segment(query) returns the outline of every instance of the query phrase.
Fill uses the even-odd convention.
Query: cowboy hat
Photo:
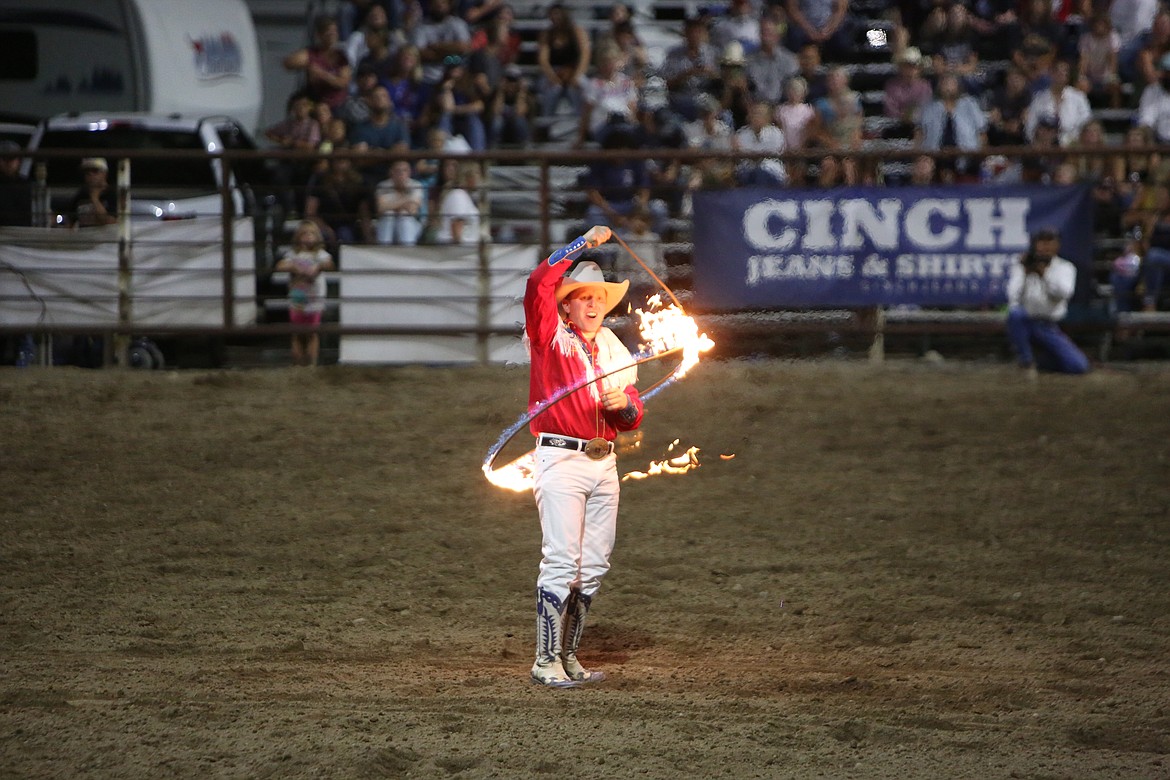
[[[588,287],[601,288],[604,292],[606,297],[605,312],[607,314],[618,305],[627,292],[629,285],[628,279],[619,283],[606,282],[602,271],[596,263],[591,261],[583,261],[578,263],[570,273],[562,279],[556,290],[556,300],[559,305],[570,293],[576,290]]]

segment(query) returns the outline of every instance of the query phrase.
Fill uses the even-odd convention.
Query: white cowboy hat
[[[628,279],[619,283],[606,282],[602,271],[596,263],[591,261],[584,261],[578,263],[571,273],[564,277],[556,289],[556,300],[559,305],[569,294],[578,289],[589,287],[601,288],[605,292],[606,298],[605,313],[607,314],[618,305],[627,292],[629,285]]]

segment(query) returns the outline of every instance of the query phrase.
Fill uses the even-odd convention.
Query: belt
[[[614,446],[613,442],[600,437],[589,440],[555,434],[542,433],[538,437],[537,442],[538,446],[553,447],[583,452],[590,458],[594,460],[600,460],[613,452]]]

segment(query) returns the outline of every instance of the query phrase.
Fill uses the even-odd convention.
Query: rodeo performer
[[[535,410],[559,391],[586,384],[534,417],[529,428],[536,437],[534,494],[542,528],[542,560],[537,581],[537,644],[531,677],[537,683],[559,689],[602,680],[605,673],[583,669],[576,656],[589,608],[607,570],[615,539],[620,488],[613,442],[617,432],[636,429],[642,420],[643,406],[634,385],[638,376],[629,352],[602,320],[625,296],[630,282],[608,283],[596,263],[583,261],[566,277],[575,255],[585,248],[597,247],[612,236],[608,227],[596,226],[540,263],[528,279],[524,301],[526,338],[531,358],[529,408]],[[599,381],[588,381],[623,368]]]

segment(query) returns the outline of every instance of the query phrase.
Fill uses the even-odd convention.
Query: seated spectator
[[[662,77],[666,83],[669,104],[672,110],[688,121],[694,120],[698,115],[696,102],[699,96],[707,93],[711,81],[718,75],[716,50],[708,41],[706,21],[702,18],[688,18],[684,24],[684,41],[668,51],[660,70]]]
[[[884,183],[889,186],[916,186],[927,187],[939,184],[934,158],[929,155],[923,154],[913,158],[908,171],[886,176]]]
[[[1011,43],[1010,38],[1018,19],[1016,11],[1016,0],[977,0],[971,7],[971,24],[978,35],[976,46],[981,58],[985,60],[1000,60],[1009,59],[1011,55]]]
[[[372,59],[374,63],[389,56],[393,50],[405,43],[400,31],[391,29],[386,8],[379,4],[374,4],[369,9],[359,29],[352,32],[346,40],[345,49],[349,62],[356,67],[360,66],[365,59],[373,53]]]
[[[1120,205],[1123,210],[1128,209],[1136,202],[1140,201],[1143,192],[1151,192],[1151,187],[1160,179],[1161,155],[1157,152],[1136,152],[1131,150],[1153,147],[1154,143],[1153,131],[1147,126],[1138,125],[1130,128],[1126,133],[1123,146],[1126,151],[1115,163],[1115,177]]]
[[[1155,16],[1151,29],[1142,36],[1143,43],[1136,53],[1133,62],[1131,80],[1139,91],[1149,84],[1155,83],[1158,79],[1159,64],[1170,52],[1170,11],[1162,10]]]
[[[860,149],[864,116],[860,96],[848,86],[848,72],[844,67],[836,66],[829,70],[827,78],[827,95],[812,103],[817,115],[816,130],[818,143],[830,149],[848,151]]]
[[[443,77],[448,57],[464,57],[470,53],[471,32],[466,22],[461,18],[452,13],[450,0],[427,0],[427,17],[417,28],[412,43],[417,46],[422,67],[422,83],[431,86],[437,85]]]
[[[108,176],[109,168],[105,158],[84,158],[80,165],[83,183],[70,200],[65,210],[66,224],[70,227],[91,227],[109,225],[115,223],[118,217],[117,189],[109,183]]]
[[[405,45],[405,41],[400,37],[395,38],[392,43],[392,33],[388,30],[382,29],[365,32],[367,52],[356,63],[357,70],[370,69],[376,74],[379,81],[384,87],[394,70],[395,62],[394,54]]]
[[[747,56],[746,74],[753,99],[778,105],[784,98],[784,84],[799,73],[800,65],[795,54],[781,45],[781,34],[776,21],[772,16],[765,14],[759,21],[759,48]]]
[[[639,147],[649,150],[685,150],[687,143],[683,123],[665,106],[654,108],[643,104],[639,112],[640,132]],[[646,168],[649,176],[651,192],[650,203],[665,203],[670,211],[677,211],[682,208],[685,189],[685,181],[682,162],[676,158],[666,157],[652,157],[646,160]],[[655,223],[655,232],[661,232],[665,227]]]
[[[1035,128],[1039,121],[1046,118],[1055,119],[1059,130],[1058,140],[1061,146],[1068,146],[1076,142],[1083,127],[1092,118],[1092,111],[1087,98],[1079,89],[1070,85],[1070,64],[1063,60],[1055,63],[1052,69],[1050,86],[1045,90],[1035,93],[1024,117],[1025,135],[1030,142],[1034,136]]]
[[[426,125],[439,127],[451,136],[462,136],[472,150],[479,151],[486,149],[487,138],[484,114],[486,106],[477,89],[474,77],[461,58],[453,57],[447,66],[444,75],[434,91],[423,120]]]
[[[1159,6],[1157,0],[1114,0],[1109,4],[1108,12],[1113,28],[1119,36],[1118,64],[1119,74],[1123,82],[1133,82],[1136,78],[1136,63],[1137,53],[1146,45],[1146,36],[1152,28]]]
[[[1073,53],[1067,43],[1067,34],[1064,24],[1056,19],[1053,14],[1053,5],[1051,0],[1023,0],[1019,16],[1016,22],[1008,32],[1013,51],[1024,49],[1030,38],[1033,42],[1032,46],[1037,46],[1042,42],[1046,47],[1050,56],[1054,58],[1071,55]]]
[[[594,48],[610,44],[617,46],[622,55],[621,70],[634,81],[637,86],[641,87],[645,80],[649,66],[649,55],[635,28],[632,14],[626,3],[618,2],[611,6],[608,15],[610,27],[597,33]]]
[[[740,43],[742,52],[746,55],[754,52],[761,46],[761,19],[754,8],[751,0],[731,0],[729,7],[724,14],[716,18],[710,29],[710,38],[713,45],[720,50],[724,50],[732,41]]]
[[[1042,230],[1034,234],[1027,252],[1011,266],[1007,292],[1008,304],[1007,329],[1010,343],[1022,368],[1084,375],[1089,369],[1089,361],[1060,328],[1058,323],[1066,317],[1068,305],[1076,286],[1077,269],[1074,264],[1059,256],[1060,236],[1053,230]]]
[[[422,230],[421,216],[423,212],[424,191],[421,183],[411,177],[411,167],[407,161],[399,160],[390,165],[390,178],[379,183],[375,191],[375,201],[377,217],[376,232],[377,241],[381,244],[396,244],[410,246],[417,244]]]
[[[394,56],[394,64],[389,76],[384,85],[388,91],[397,116],[405,123],[412,135],[412,145],[422,146],[415,137],[421,131],[419,119],[424,109],[427,92],[421,80],[421,66],[417,47],[405,44]]]
[[[853,19],[849,16],[847,0],[787,0],[786,8],[788,20],[787,45],[790,50],[797,51],[807,44],[815,44],[829,60],[847,59],[855,50]]]
[[[1069,160],[1076,170],[1076,179],[1091,184],[1094,207],[1094,224],[1097,229],[1115,233],[1119,231],[1121,210],[1115,178],[1115,166],[1121,162],[1122,156],[1109,151],[1102,125],[1098,120],[1091,120],[1084,127],[1074,148],[1088,150],[1097,150],[1099,154],[1076,157]]]
[[[523,42],[520,33],[514,29],[515,13],[511,5],[500,4],[496,13],[480,27],[473,30],[471,41],[471,53],[481,52],[498,62],[502,69],[517,63]]]
[[[740,152],[752,153],[759,152],[773,152],[781,155],[786,149],[784,133],[773,123],[771,105],[761,101],[751,105],[748,124],[737,131],[733,137],[733,148]],[[749,186],[781,186],[787,183],[788,176],[783,162],[778,158],[755,158],[741,160],[737,167],[736,176],[739,184]]]
[[[898,72],[886,82],[883,95],[883,113],[888,118],[897,120],[905,126],[907,131],[912,132],[912,127],[918,120],[924,107],[933,100],[933,91],[929,82],[921,74],[922,55],[917,47],[907,47],[897,59]]]
[[[591,225],[604,225],[616,230],[626,230],[635,211],[650,214],[652,231],[661,235],[667,220],[666,204],[651,200],[651,178],[645,160],[623,158],[592,161],[580,184],[586,192],[589,204],[586,211],[585,222]],[[602,147],[611,150],[634,149],[641,147],[637,132],[615,132],[607,134]]]
[[[719,152],[726,152],[732,149],[732,129],[721,117],[721,108],[717,100],[712,96],[700,96],[698,103],[700,116],[697,120],[684,124],[683,128],[688,148]],[[728,188],[734,184],[734,166],[724,157],[723,159],[704,159],[696,161],[692,167],[688,179],[687,189],[689,193],[699,189]]]
[[[827,75],[821,66],[821,57],[819,48],[814,44],[807,44],[797,51],[798,64],[800,69],[798,75],[805,80],[807,87],[807,101],[812,103],[827,95]]]
[[[630,216],[627,228],[622,237],[630,251],[618,253],[611,269],[621,278],[630,279],[630,291],[629,298],[633,306],[638,307],[660,289],[651,274],[630,256],[631,252],[638,257],[659,279],[664,279],[667,272],[662,237],[651,229],[651,216],[646,210],[635,210]]]
[[[988,113],[988,139],[991,146],[1006,146],[1023,145],[1027,142],[1024,130],[1024,116],[1031,103],[1033,95],[1023,71],[1015,67],[1010,67],[1005,76],[1005,83],[992,93]]]
[[[371,242],[373,238],[371,222],[371,192],[360,174],[355,170],[349,157],[337,153],[349,151],[343,147],[334,149],[324,173],[315,175],[309,182],[305,205],[305,217],[318,223],[326,234],[326,243],[331,246],[330,254],[337,258],[336,245],[344,243]]]
[[[1025,183],[1036,184],[1052,184],[1057,168],[1064,158],[1052,153],[1059,149],[1058,137],[1059,133],[1058,122],[1053,118],[1047,117],[1040,120],[1035,129],[1031,144],[1032,153],[1022,159],[1021,164],[1022,179]]]
[[[1159,60],[1156,80],[1145,87],[1142,91],[1137,114],[1137,124],[1150,129],[1158,143],[1170,143],[1170,53]]]
[[[826,155],[816,164],[814,184],[818,189],[829,189],[845,186],[855,186],[860,183],[855,162],[851,157],[843,159],[833,155]]]
[[[607,129],[622,125],[632,125],[637,121],[638,91],[633,81],[619,67],[622,57],[616,46],[606,44],[597,50],[597,65],[595,74],[585,80],[582,92],[582,107],[577,142],[579,146],[588,141],[602,143]]]
[[[475,246],[480,243],[480,211],[475,199],[478,194],[481,176],[478,163],[466,161],[458,164],[455,179],[446,186],[440,197],[438,207],[438,227],[435,238],[436,243]]]
[[[301,90],[291,96],[288,102],[286,118],[268,128],[264,136],[282,150],[316,151],[322,141],[321,129],[316,119],[312,116],[313,104],[308,95]],[[313,161],[289,159],[276,160],[274,172],[274,182],[280,191],[286,213],[301,211],[297,193],[303,192],[313,168]]]
[[[1122,106],[1122,95],[1118,67],[1117,53],[1119,48],[1119,37],[1112,28],[1108,15],[1098,14],[1092,18],[1087,31],[1079,37],[1078,44],[1080,79],[1078,86],[1088,97],[1091,104],[1103,103],[1115,109]]]
[[[978,103],[973,97],[961,93],[958,77],[954,74],[945,74],[939,80],[936,90],[936,98],[923,110],[915,138],[918,147],[927,151],[951,150],[956,149],[977,152],[986,145],[986,118]],[[960,157],[939,161],[939,174],[943,182],[950,183],[957,178],[972,177],[978,169],[978,163],[969,158]]]
[[[372,67],[367,65],[356,69],[354,80],[355,91],[333,112],[351,126],[368,120],[371,112],[370,101],[373,90],[379,86],[379,80],[376,73]]]
[[[1047,40],[1037,35],[1030,35],[1012,49],[1012,64],[1024,74],[1030,92],[1040,91],[1048,86],[1051,68],[1055,58],[1055,50]]]
[[[523,146],[527,144],[531,137],[530,115],[532,98],[519,66],[511,65],[506,69],[500,89],[495,93],[490,112],[489,144],[493,148],[503,145]]]
[[[746,124],[750,106],[754,102],[744,67],[746,62],[741,45],[736,41],[732,41],[727,47],[720,60],[719,76],[710,82],[708,88],[720,103],[722,109],[730,119],[732,126],[738,129]]]
[[[1120,255],[1111,261],[1109,278],[1111,291],[1113,313],[1133,312],[1138,304],[1137,288],[1141,278],[1142,259],[1141,254],[1144,249],[1142,240],[1131,232],[1126,238],[1124,249]]]
[[[971,23],[971,16],[966,7],[958,3],[937,6],[928,16],[919,36],[922,49],[932,57],[935,75],[949,73],[958,76],[965,91],[977,94],[982,91],[983,85],[978,69],[978,54],[976,50],[977,33]]]
[[[567,103],[570,113],[578,113],[581,109],[581,87],[592,57],[591,44],[584,29],[574,21],[568,8],[558,0],[548,7],[547,15],[549,24],[538,36],[538,63],[541,73],[538,91],[541,113],[545,116],[554,116],[563,102]]]
[[[409,133],[404,123],[395,116],[389,94],[385,87],[379,85],[372,90],[370,98],[371,113],[368,120],[354,124],[349,128],[348,141],[354,151],[386,151],[403,152],[408,150],[410,145]],[[362,162],[362,172],[368,185],[372,186],[388,177],[389,169],[389,161],[384,157]]]
[[[312,45],[292,53],[285,57],[283,64],[286,70],[304,72],[305,90],[314,101],[327,103],[334,110],[339,109],[348,96],[353,72],[352,65],[344,51],[339,46],[338,24],[330,15],[320,15],[314,20],[314,41]]]

